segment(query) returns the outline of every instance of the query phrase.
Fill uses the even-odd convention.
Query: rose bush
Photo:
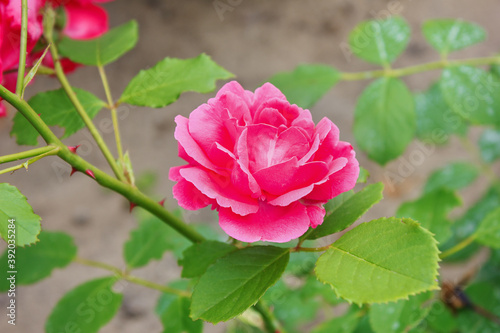
[[[170,179],[178,182],[172,190],[181,207],[192,211],[209,205],[218,210],[220,227],[230,236],[244,242],[266,241],[275,242],[286,242],[301,236],[310,228],[321,224],[325,215],[324,204],[337,195],[354,188],[359,172],[359,166],[352,147],[348,142],[339,141],[339,129],[328,118],[324,118],[315,126],[310,112],[288,102],[283,94],[268,82],[253,93],[245,90],[236,82],[230,82],[221,89],[215,97],[192,112],[188,118],[177,115],[175,137],[179,143],[179,154],[188,164],[183,166],[173,167],[170,171]]]

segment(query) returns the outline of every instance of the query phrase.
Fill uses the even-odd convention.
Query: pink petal
[[[249,104],[250,102],[243,89],[239,84],[230,82],[223,87],[217,94],[216,98],[211,99],[207,102],[210,105],[221,113],[223,109],[228,113],[230,117],[235,118],[240,126],[246,125],[251,123],[252,119],[249,108]]]
[[[6,117],[7,115],[6,108],[4,104],[2,99],[0,99],[0,117]]]
[[[248,149],[249,169],[252,173],[261,169],[269,167],[271,165],[271,161],[278,136],[278,130],[274,127],[264,124],[260,124],[256,125],[251,125],[247,127],[247,143],[241,143],[238,149],[238,153],[242,148],[241,144],[246,144],[246,148]]]
[[[279,127],[281,125],[286,125],[287,121],[279,111],[273,108],[265,108],[260,111],[258,115],[254,121],[254,123],[263,123],[271,125],[275,127]]]
[[[315,228],[323,223],[326,212],[324,208],[322,206],[310,205],[312,206],[307,206],[307,212],[310,219],[311,227]]]
[[[256,110],[254,114],[254,123],[259,123],[258,119],[261,119],[261,114],[264,110],[269,108],[277,110],[287,121],[286,126],[290,127],[294,119],[296,119],[299,115],[301,110],[298,106],[294,105],[290,105],[286,99],[273,98],[262,103]],[[312,125],[314,126],[314,122]]]
[[[273,153],[271,161],[271,165],[277,164],[282,162],[288,160],[293,157],[300,159],[309,151],[310,146],[308,138],[304,136],[303,132],[296,128],[292,127],[280,133],[276,141],[276,144]]]
[[[224,231],[230,236],[238,240],[245,242],[267,241],[281,243],[286,242],[299,237],[305,233],[309,228],[310,222],[306,207],[299,203],[295,203],[285,207],[276,207],[260,201],[258,212],[244,216],[233,213],[230,209],[220,209],[219,214],[219,224]]]
[[[100,7],[88,2],[71,1],[64,4],[64,8],[67,16],[67,22],[65,27],[63,33],[73,39],[91,39],[100,36],[108,30],[108,16],[106,11]]]
[[[181,178],[173,188],[173,194],[174,198],[178,201],[179,206],[185,209],[190,210],[197,210],[205,207],[214,202],[198,190],[194,185],[187,181]]]
[[[270,83],[266,83],[255,90],[255,92],[253,96],[253,100],[251,106],[251,111],[253,115],[256,112],[258,108],[260,108],[263,103],[267,102],[271,99],[277,99],[286,101],[286,97],[280,90]]]

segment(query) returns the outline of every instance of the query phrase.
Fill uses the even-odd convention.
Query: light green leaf
[[[410,92],[401,80],[394,78],[380,78],[368,86],[361,95],[357,103],[354,118],[354,135],[358,144],[362,150],[366,151],[369,157],[373,160],[382,165],[402,154],[414,135],[416,127],[416,119],[414,109],[414,101]]]
[[[438,51],[442,54],[448,54],[449,52],[459,50],[482,41],[486,38],[486,32],[483,28],[476,24],[458,19],[433,19],[425,22],[422,27],[424,36],[429,43]]]
[[[123,155],[123,160],[119,159],[117,160],[117,164],[119,168],[121,173],[124,174],[124,175],[130,185],[135,186],[135,178],[132,164],[130,158],[129,151],[125,151],[127,152]]]
[[[71,237],[65,233],[42,231],[39,236],[40,241],[34,245],[25,248],[7,249],[5,251],[0,259],[0,291],[5,291],[9,289],[9,284],[6,278],[10,275],[7,271],[15,271],[19,272],[16,276],[16,285],[26,285],[34,283],[43,279],[51,275],[52,271],[57,268],[63,268],[70,264],[73,259],[76,255],[77,249]],[[15,255],[12,263],[8,261],[9,254]]]
[[[450,109],[441,92],[439,83],[435,83],[426,91],[415,95],[416,130],[416,135],[419,139],[431,142],[437,144],[443,144],[448,142],[450,135],[457,134],[462,136],[466,134],[467,130],[467,123],[462,117]]]
[[[59,50],[62,55],[75,62],[86,65],[103,66],[116,60],[129,51],[136,45],[138,38],[138,26],[136,21],[132,20],[122,25],[112,29],[108,32],[100,37],[88,40],[76,40],[64,37],[58,45]]]
[[[211,265],[219,258],[237,249],[232,245],[216,241],[206,241],[204,242],[194,244],[183,252],[183,258],[179,260],[179,265],[183,266],[183,268],[181,276],[185,278],[191,278],[199,276],[205,273],[206,269]]]
[[[140,71],[138,75],[132,79],[121,96],[120,101],[134,105],[158,108],[168,105],[176,101],[179,97],[181,93],[192,91],[202,93],[206,93],[215,89],[215,82],[220,79],[227,79],[233,77],[233,75],[215,63],[207,54],[202,54],[197,57],[188,59],[165,58],[149,69]]]
[[[369,318],[372,329],[377,333],[400,333],[407,332],[418,325],[425,317],[429,313],[430,309],[425,303],[433,297],[432,292],[420,293],[419,295],[411,296],[406,300],[400,300],[396,302],[391,302],[384,304],[374,304],[370,307]]]
[[[386,218],[381,218],[361,225],[346,233],[338,240],[318,260],[315,271],[318,278],[322,282],[330,284],[337,295],[347,300],[358,304],[394,301],[425,291],[438,289],[437,281],[438,253],[436,242],[430,233],[416,222],[410,219]]]
[[[357,181],[357,183],[366,183],[370,175],[369,171],[362,167],[360,167],[360,172]]]
[[[475,233],[475,240],[480,243],[487,246],[494,248],[500,248],[500,208],[498,208],[493,211],[489,213],[481,223]]]
[[[179,256],[191,243],[181,236],[173,229],[157,218],[150,216],[140,219],[138,228],[131,231],[129,240],[124,245],[124,258],[129,268],[136,268],[144,266],[154,259],[161,259],[164,253],[169,250],[175,251]]]
[[[385,20],[377,20],[365,21],[359,24],[349,35],[349,42],[352,52],[362,59],[369,62],[382,65],[388,65],[394,61],[404,50],[409,42],[410,32],[410,28],[406,21],[400,17],[393,16]]]
[[[433,191],[440,188],[444,188],[452,190],[456,190],[467,187],[469,185],[478,177],[479,171],[475,165],[465,162],[455,162],[449,164],[442,168],[433,172],[429,177],[424,189],[426,193]]]
[[[240,314],[249,307],[258,301],[265,291],[279,279],[286,267],[289,257],[289,249],[270,246],[252,246],[231,253],[220,259],[213,265],[208,268],[206,272],[200,279],[194,290],[192,297],[191,314],[192,319],[202,319],[214,323],[228,320]]]
[[[489,163],[491,163],[500,158],[500,130],[490,129],[486,129],[482,134],[479,140],[479,146],[483,160]]]
[[[355,330],[359,323],[362,316],[360,314],[358,309],[352,310],[342,316],[331,319],[322,323],[311,331],[311,333],[351,333]]]
[[[0,183],[0,236],[9,244],[15,241],[15,245],[23,247],[26,245],[37,243],[38,239],[37,237],[41,230],[41,219],[38,215],[34,214],[32,207],[28,203],[26,197],[15,187],[7,183]]]
[[[449,67],[443,70],[440,83],[442,93],[450,108],[464,118],[475,124],[493,124],[500,125],[500,79],[490,73],[479,68],[468,66],[460,66],[456,67]]]
[[[33,79],[37,73],[40,66],[50,47],[51,46],[47,46],[42,54],[29,71],[24,78],[23,84],[23,88],[21,92],[21,97],[23,100],[25,90],[27,86]]]
[[[324,65],[299,65],[294,71],[279,73],[270,78],[269,82],[276,86],[287,98],[290,103],[295,104],[303,108],[310,108],[328,92],[338,81],[340,77],[340,73],[334,68]]]
[[[158,316],[159,316],[164,328],[163,333],[201,333],[203,329],[203,323],[201,320],[193,321],[189,316],[190,298],[164,293],[159,298],[155,311]],[[187,290],[187,281],[177,281],[169,285],[173,288]]]
[[[478,282],[470,285],[465,289],[465,293],[468,297],[472,304],[481,308],[497,318],[500,318],[500,307],[499,305],[500,287],[487,282]],[[494,322],[482,315],[476,312],[472,309],[464,309],[458,313],[458,326],[462,332],[474,332],[489,333],[498,332],[499,328],[499,324]]]
[[[453,191],[446,189],[438,189],[434,191],[426,193],[417,200],[403,203],[397,211],[396,216],[410,218],[420,223],[422,227],[426,228],[434,234],[436,240],[441,244],[451,236],[451,222],[447,217],[454,208],[462,204],[461,198]]]
[[[98,332],[100,328],[110,321],[117,312],[122,303],[122,295],[112,291],[111,288],[116,281],[116,277],[106,277],[89,281],[76,287],[68,292],[61,298],[53,309],[46,323],[45,328],[45,333],[55,333],[73,331],[79,330],[86,333],[93,333]]]
[[[382,193],[384,188],[383,183],[376,183],[366,186],[365,188],[348,199],[341,205],[336,208],[331,214],[326,217],[323,223],[314,229],[306,239],[317,239],[343,230],[348,227],[369,210],[372,206],[380,201],[383,197]]]
[[[65,131],[61,139],[67,138],[86,126],[77,112],[64,90],[60,89],[40,93],[31,98],[28,102],[32,108],[36,111],[47,125],[64,127]],[[21,145],[38,145],[37,139],[39,134],[20,112],[14,116],[14,124],[11,132],[11,136],[16,136],[16,142]],[[77,88],[73,88],[79,100],[91,119],[95,117],[100,110],[105,106],[105,103],[92,94],[86,91]]]

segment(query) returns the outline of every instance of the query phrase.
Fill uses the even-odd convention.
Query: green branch
[[[276,319],[274,315],[264,302],[261,300],[254,305],[254,309],[260,314],[263,320],[264,324],[265,327],[268,333],[274,333],[278,332],[280,333],[284,333],[286,332],[279,321]]]
[[[19,63],[17,80],[16,87],[16,93],[19,97],[23,95],[24,85],[24,77],[26,64],[27,42],[27,36],[28,14],[28,0],[21,0],[21,29],[20,48]]]
[[[48,146],[42,147],[22,152],[3,156],[0,156],[0,164],[16,161],[41,155],[55,149],[55,147],[50,145]]]
[[[56,155],[59,150],[59,148],[58,147],[54,147],[46,146],[51,148],[50,150],[46,152],[34,157],[23,163],[12,167],[1,170],[0,171],[0,175],[8,173],[13,172],[22,168],[25,168],[27,171],[29,166],[30,165],[39,160],[45,157],[53,155]]]
[[[463,240],[462,241],[451,248],[445,251],[440,254],[440,259],[444,259],[460,251],[466,247],[474,241],[476,237],[476,234],[473,234]]]

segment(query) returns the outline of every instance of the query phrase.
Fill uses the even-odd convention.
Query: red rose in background
[[[179,143],[179,154],[188,164],[170,169],[170,179],[178,182],[172,191],[180,206],[186,209],[195,210],[210,205],[219,211],[219,225],[230,237],[246,242],[264,241],[277,242],[286,242],[299,237],[310,228],[321,224],[325,215],[324,203],[343,192],[350,190],[355,186],[359,172],[359,165],[352,147],[348,142],[339,141],[339,129],[327,118],[323,118],[316,126],[313,121],[310,112],[288,102],[283,94],[268,82],[254,92],[244,90],[237,82],[230,82],[221,89],[215,97],[192,112],[188,118],[177,115],[175,137]]]

